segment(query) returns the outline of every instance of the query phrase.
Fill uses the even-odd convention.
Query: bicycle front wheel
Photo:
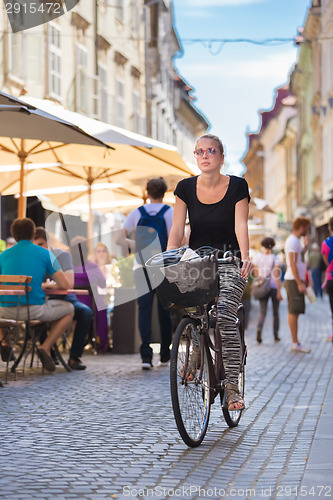
[[[174,414],[178,430],[183,440],[188,446],[193,447],[199,446],[205,435],[208,425],[210,413],[210,377],[206,350],[204,347],[204,355],[202,360],[201,355],[201,343],[203,340],[198,330],[197,323],[192,318],[183,318],[180,322],[175,332],[171,354],[170,373],[171,396]]]

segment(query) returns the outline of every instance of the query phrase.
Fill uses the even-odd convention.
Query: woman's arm
[[[184,231],[186,219],[187,210],[187,206],[180,198],[176,196],[175,201],[172,226],[170,230],[168,241],[167,250],[178,248],[181,246],[182,241],[184,237]]]
[[[281,289],[281,270],[280,265],[275,265],[273,271],[273,277],[275,281],[277,289],[277,298],[278,300],[282,300]]]
[[[241,257],[243,264],[241,271],[241,276],[246,279],[248,278],[252,269],[252,265],[249,259],[249,247],[248,224],[248,215],[249,213],[248,200],[249,199],[245,198],[236,203],[235,210],[235,231],[237,239],[240,249],[241,253]]]
[[[116,244],[121,246],[126,249],[132,253],[135,253],[135,240],[129,238],[129,235],[127,230],[123,227],[121,228],[120,228],[116,234],[115,241]]]

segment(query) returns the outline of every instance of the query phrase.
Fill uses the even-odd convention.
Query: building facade
[[[290,75],[288,95],[282,96],[284,87],[278,88],[275,106],[266,113],[262,113],[262,123],[260,131],[256,135],[256,148],[262,148],[263,166],[258,168],[263,170],[262,191],[276,214],[264,214],[265,224],[270,235],[279,238],[291,230],[292,220],[301,214],[310,217],[312,221],[312,238],[320,243],[328,234],[328,219],[333,216],[333,45],[333,0],[313,0],[306,17],[305,23],[295,40],[299,48],[298,60]],[[252,172],[258,162],[251,162],[250,150],[254,141],[249,141],[250,148],[243,160],[248,171],[245,175],[251,182],[254,176]]]
[[[81,0],[72,10],[57,18],[36,27],[13,33],[3,5],[0,11],[0,28],[2,32],[0,39],[0,89],[17,97],[24,94],[44,99],[50,99],[73,111],[153,138],[178,147],[186,162],[191,160],[187,145],[188,140],[193,144],[197,136],[207,130],[209,123],[193,105],[193,98],[190,94],[191,89],[176,72],[172,59],[181,49],[173,23],[172,1],[168,0],[115,0],[112,4],[103,0]]]

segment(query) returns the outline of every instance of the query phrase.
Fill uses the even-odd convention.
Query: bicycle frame
[[[229,409],[226,399],[226,377],[223,362],[223,344],[217,318],[217,311],[218,297],[216,296],[212,302],[185,308],[185,314],[176,329],[171,353],[170,372],[170,384],[172,404],[176,423],[181,437],[188,446],[195,447],[200,445],[207,431],[209,420],[211,404],[215,402],[216,396],[220,396],[221,407],[224,418],[229,427],[236,427],[240,420],[243,409]],[[240,337],[240,363],[237,382],[239,392],[243,397],[245,380],[244,369],[246,354],[243,324],[243,304],[238,307],[236,322],[237,333]],[[235,263],[233,256],[217,260],[220,263]]]

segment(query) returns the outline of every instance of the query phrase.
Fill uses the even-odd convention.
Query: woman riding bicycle
[[[190,231],[189,247],[195,250],[202,246],[207,245],[221,250],[222,256],[224,252],[231,251],[234,256],[240,258],[242,262],[242,267],[237,259],[231,263],[219,265],[218,325],[222,340],[223,352],[223,361],[226,377],[226,396],[229,410],[242,410],[245,406],[244,401],[238,390],[238,381],[241,353],[241,347],[236,325],[238,307],[252,267],[249,257],[248,214],[248,204],[250,200],[247,181],[243,178],[221,174],[220,170],[224,162],[224,149],[221,141],[218,137],[211,134],[205,134],[197,140],[194,153],[201,175],[184,179],[179,182],[174,192],[175,200],[173,222],[168,241],[168,250],[180,247],[183,238],[187,212],[189,217]]]

